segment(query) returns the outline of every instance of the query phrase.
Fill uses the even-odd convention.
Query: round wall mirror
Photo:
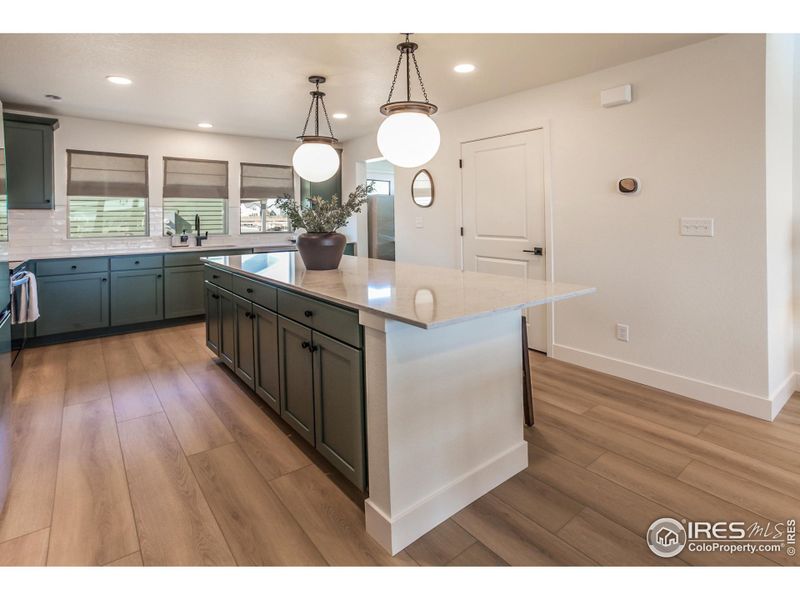
[[[423,207],[427,207],[431,206],[434,200],[434,186],[431,175],[426,169],[421,169],[415,176],[412,183],[412,199],[417,206]]]

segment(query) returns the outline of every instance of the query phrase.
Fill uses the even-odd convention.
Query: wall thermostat
[[[620,193],[625,194],[635,194],[639,192],[640,188],[640,183],[638,179],[632,177],[628,177],[619,179],[617,183],[617,188]]]

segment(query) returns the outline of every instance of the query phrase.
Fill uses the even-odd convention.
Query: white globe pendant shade
[[[437,153],[440,143],[440,135],[437,125],[426,113],[410,112],[397,112],[389,115],[381,125],[377,134],[377,144],[381,153],[386,160],[398,167],[409,168],[417,167],[430,161]]]
[[[293,156],[292,163],[295,171],[302,178],[311,182],[320,182],[328,180],[336,174],[340,165],[339,153],[329,143],[315,142],[304,142],[297,148]]]

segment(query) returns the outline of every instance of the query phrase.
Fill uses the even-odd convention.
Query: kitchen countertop
[[[493,313],[520,309],[593,293],[597,289],[584,285],[552,282],[357,257],[343,255],[339,270],[307,271],[298,253],[276,253],[227,256],[208,256],[203,261],[221,268],[359,310],[363,310],[422,328],[429,329],[469,320]]]
[[[286,250],[296,250],[295,244],[291,242],[275,242],[251,245],[245,244],[234,244],[180,247],[174,248],[170,247],[126,248],[110,250],[86,250],[66,252],[44,252],[23,258],[14,257],[9,260],[9,267],[12,269],[29,260],[35,260],[95,257],[158,254],[168,254],[186,252],[209,252],[209,254],[251,248],[257,253]]]

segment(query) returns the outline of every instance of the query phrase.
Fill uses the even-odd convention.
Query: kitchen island
[[[298,253],[272,253],[205,258],[209,302],[219,302],[229,295],[234,330],[225,352],[224,308],[207,311],[208,346],[222,357],[262,398],[355,484],[369,492],[365,503],[366,531],[393,555],[465,506],[527,467],[527,444],[523,438],[522,309],[592,293],[591,287],[344,256],[338,271],[306,271]],[[243,338],[254,355],[238,358]],[[247,318],[262,323],[237,332]],[[365,468],[353,440],[362,440]],[[305,372],[296,366],[308,362]],[[259,348],[271,358],[260,357]]]

